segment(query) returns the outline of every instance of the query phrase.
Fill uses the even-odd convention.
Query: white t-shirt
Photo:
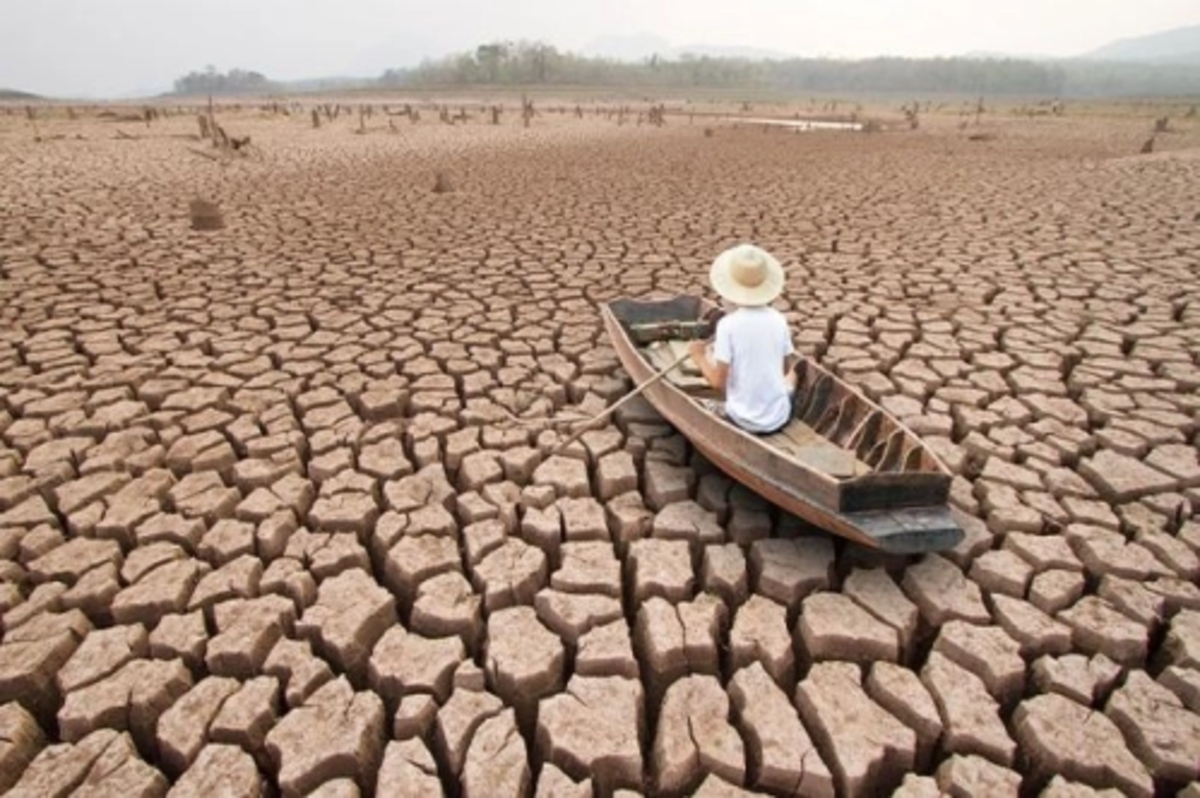
[[[740,308],[721,319],[717,326],[713,353],[716,360],[729,365],[726,393],[725,412],[737,425],[751,432],[768,432],[779,428],[788,420],[791,410],[791,400],[784,374],[784,359],[794,351],[786,320],[780,312],[768,306]]]

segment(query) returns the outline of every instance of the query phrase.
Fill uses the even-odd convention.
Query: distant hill
[[[0,100],[34,100],[41,99],[38,95],[10,89],[0,88]]]
[[[1169,64],[1200,65],[1200,24],[1182,27],[1144,36],[1121,39],[1084,54],[1080,58],[1091,60]]]

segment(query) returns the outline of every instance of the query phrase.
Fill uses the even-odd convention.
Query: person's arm
[[[707,341],[692,341],[689,345],[689,351],[693,360],[697,365],[704,377],[712,387],[720,391],[725,392],[728,376],[729,364],[715,360],[709,356],[708,345]]]

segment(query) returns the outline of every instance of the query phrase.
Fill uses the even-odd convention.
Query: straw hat
[[[761,248],[751,244],[742,244],[722,252],[713,262],[710,273],[710,281],[717,293],[730,302],[742,306],[761,306],[773,302],[781,293],[785,277],[783,267],[775,257]]]

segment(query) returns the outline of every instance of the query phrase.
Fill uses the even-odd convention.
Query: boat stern
[[[921,554],[946,550],[954,547],[962,541],[965,534],[947,506],[935,506],[913,507],[845,513],[843,517],[871,539],[880,550],[895,554]]]

